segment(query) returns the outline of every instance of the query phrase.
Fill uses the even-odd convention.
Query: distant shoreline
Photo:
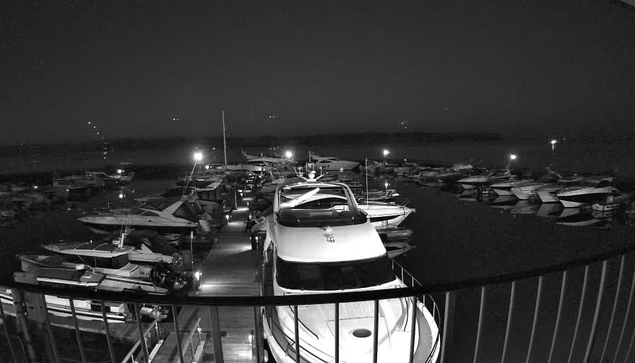
[[[496,133],[450,132],[446,133],[428,132],[397,132],[393,133],[377,132],[367,132],[363,133],[318,134],[303,136],[280,136],[270,135],[247,137],[227,137],[227,148],[242,148],[259,147],[268,148],[283,144],[288,145],[320,146],[330,143],[374,144],[379,142],[428,143],[460,142],[464,141],[479,142],[499,142],[504,140],[503,135]],[[33,151],[42,152],[88,152],[96,150],[103,150],[105,144],[110,148],[121,150],[132,150],[153,148],[177,147],[194,144],[222,145],[223,141],[222,136],[218,137],[177,137],[155,138],[126,138],[110,139],[106,142],[99,140],[80,142],[16,144],[10,145],[0,145],[0,152],[6,155],[10,155]]]

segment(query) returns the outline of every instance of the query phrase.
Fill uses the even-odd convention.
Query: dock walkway
[[[239,205],[238,209],[233,212],[227,224],[217,236],[218,241],[206,257],[199,268],[202,273],[199,290],[190,294],[192,296],[203,296],[260,295],[260,288],[257,273],[260,257],[259,252],[252,250],[249,235],[245,233],[245,222],[248,211],[246,205]],[[253,307],[219,307],[218,315],[224,362],[235,363],[256,363],[256,354],[253,342],[255,312]],[[186,359],[186,362],[196,361],[201,362],[216,362],[213,340],[212,317],[212,308],[191,306],[181,308],[177,321],[182,342],[192,332],[186,330],[190,321],[200,319],[200,330],[206,334],[204,348],[201,356],[195,356],[193,360]],[[164,362],[179,362],[175,338],[166,342],[153,361]]]

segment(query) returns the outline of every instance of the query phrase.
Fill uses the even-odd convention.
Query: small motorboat
[[[592,209],[596,211],[604,212],[611,211],[616,211],[624,209],[632,199],[632,195],[627,193],[623,193],[618,195],[611,195],[607,196],[605,200],[597,202],[592,205]]]

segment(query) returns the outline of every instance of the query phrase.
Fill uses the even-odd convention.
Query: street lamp
[[[293,152],[289,150],[288,149],[285,153],[285,157],[288,159],[291,159],[293,156]]]
[[[383,157],[386,158],[390,153],[390,151],[386,149],[383,149],[382,154],[383,152]]]
[[[559,142],[555,139],[553,139],[550,141],[552,153],[555,149],[555,145]]]
[[[198,163],[198,162],[202,161],[203,157],[203,153],[199,151],[195,151],[193,155],[193,157],[195,161],[188,180],[186,182],[184,188],[184,192],[186,191],[189,184],[193,176],[193,174]]]
[[[509,157],[509,161],[507,165],[507,168],[508,170],[511,169],[511,165],[513,161],[517,159],[517,155],[515,154],[510,154]]]

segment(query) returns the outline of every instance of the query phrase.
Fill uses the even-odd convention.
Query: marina
[[[628,194],[581,208],[567,208],[559,204],[541,203],[538,195],[523,201],[512,195],[497,196],[496,191],[480,186],[463,190],[457,177],[450,179],[449,167],[426,170],[425,179],[409,178],[402,168],[391,166],[390,172],[382,171],[381,164],[372,173],[330,172],[330,184],[339,179],[351,184],[361,211],[371,205],[401,209],[400,220],[393,225],[374,224],[371,211],[365,212],[391,262],[394,275],[407,286],[416,289],[381,293],[374,291],[316,295],[309,292],[310,300],[294,297],[300,304],[333,303],[321,313],[335,314],[334,306],[344,309],[356,295],[371,296],[380,301],[391,296],[416,300],[429,314],[439,332],[433,353],[424,359],[412,350],[415,361],[432,362],[471,356],[465,350],[457,350],[468,337],[476,338],[474,355],[488,357],[501,353],[493,338],[510,329],[496,328],[484,336],[483,318],[491,330],[492,315],[485,315],[484,308],[492,314],[511,308],[503,295],[523,294],[543,305],[543,314],[550,315],[569,300],[553,301],[560,293],[566,299],[574,299],[581,282],[587,290],[580,299],[586,303],[594,293],[606,295],[608,291],[625,289],[622,281],[633,261],[626,252],[631,250]],[[124,303],[108,293],[90,293],[89,305],[82,305],[81,292],[72,300],[61,298],[68,292],[56,291],[58,301],[74,301],[75,311],[56,314],[49,295],[41,301],[26,292],[27,305],[49,312],[40,324],[54,333],[55,345],[45,336],[34,340],[31,344],[43,344],[45,360],[55,361],[55,350],[64,345],[63,359],[86,358],[94,345],[72,344],[73,336],[62,332],[74,330],[83,342],[88,336],[112,347],[106,350],[112,362],[141,361],[172,362],[248,362],[297,360],[297,346],[293,325],[276,333],[263,325],[277,297],[265,294],[271,281],[263,267],[263,248],[269,233],[262,233],[271,204],[276,198],[259,179],[263,177],[243,171],[243,177],[208,188],[202,177],[192,175],[202,190],[211,190],[215,201],[208,205],[211,211],[221,211],[224,222],[213,229],[211,234],[200,228],[177,239],[178,259],[170,252],[161,259],[179,264],[193,282],[186,292],[166,295],[127,296]],[[134,204],[149,201],[136,193],[151,194],[166,188],[161,181],[136,182],[132,180],[124,193],[116,189],[82,203],[105,206],[115,210],[133,210]],[[304,195],[289,193],[293,201],[284,205],[312,213],[345,211],[347,203],[341,194],[316,191]],[[95,310],[92,318],[81,320],[82,306],[119,306],[130,313],[120,323]],[[161,230],[150,231],[130,225],[122,237],[110,236],[110,244],[125,241],[131,236],[147,242],[163,240]],[[6,322],[24,332],[12,295],[3,295],[3,313],[12,320]],[[614,295],[616,314],[629,318],[627,292]],[[536,307],[519,304],[507,320],[530,319]],[[492,236],[475,245],[474,236],[484,236],[483,223],[498,227],[489,233],[512,237],[507,240]],[[72,251],[82,244],[52,244],[48,233],[48,252]],[[529,336],[554,332],[542,322],[531,332],[516,330],[514,334]],[[27,259],[38,266],[58,260],[24,254],[22,250],[22,264]],[[18,287],[30,291],[30,276],[11,273]],[[96,257],[112,254],[96,245],[86,244],[85,253]],[[367,318],[370,325],[361,330],[373,332],[373,321],[384,319],[373,311],[371,302]],[[527,352],[525,348],[503,348],[503,355],[517,356]],[[282,171],[286,181],[272,191],[298,183],[287,171]],[[541,354],[549,344],[538,339],[533,344],[544,348],[529,348],[529,353]],[[576,318],[564,311],[562,319],[585,321],[590,315],[580,312]],[[285,340],[286,348],[271,351],[270,339]],[[605,334],[606,324],[597,332],[581,322],[583,334]],[[157,259],[147,251],[134,259],[148,263]],[[370,202],[385,195],[389,189],[394,202]],[[74,218],[67,231],[87,228]],[[563,323],[560,334],[571,337],[570,323]],[[371,353],[381,348],[380,339],[366,348]],[[568,286],[565,275],[561,287],[557,280],[559,271],[567,271]],[[454,243],[439,238],[452,229]],[[30,361],[27,348],[15,362]],[[542,257],[522,261],[522,269],[517,268],[522,255]],[[591,265],[587,261],[604,261],[601,271]],[[135,319],[145,311],[159,313],[140,320]],[[222,185],[231,185],[224,193],[212,192]],[[557,346],[552,346],[553,354],[567,355]],[[125,247],[119,254],[128,253],[137,248]],[[461,223],[461,232],[448,226]],[[416,168],[408,167],[412,174],[422,175]],[[502,290],[494,285],[512,282]],[[625,354],[619,346],[614,353],[618,356]],[[520,244],[522,240],[533,241],[532,246]],[[51,288],[40,284],[36,289],[42,291]],[[339,320],[346,317],[345,310],[341,310]],[[610,262],[600,256],[615,256]],[[71,209],[61,213],[78,215]],[[12,343],[20,336],[10,334]],[[155,196],[154,202],[166,197]],[[586,266],[582,274],[578,266]],[[616,270],[617,258],[621,269]]]

